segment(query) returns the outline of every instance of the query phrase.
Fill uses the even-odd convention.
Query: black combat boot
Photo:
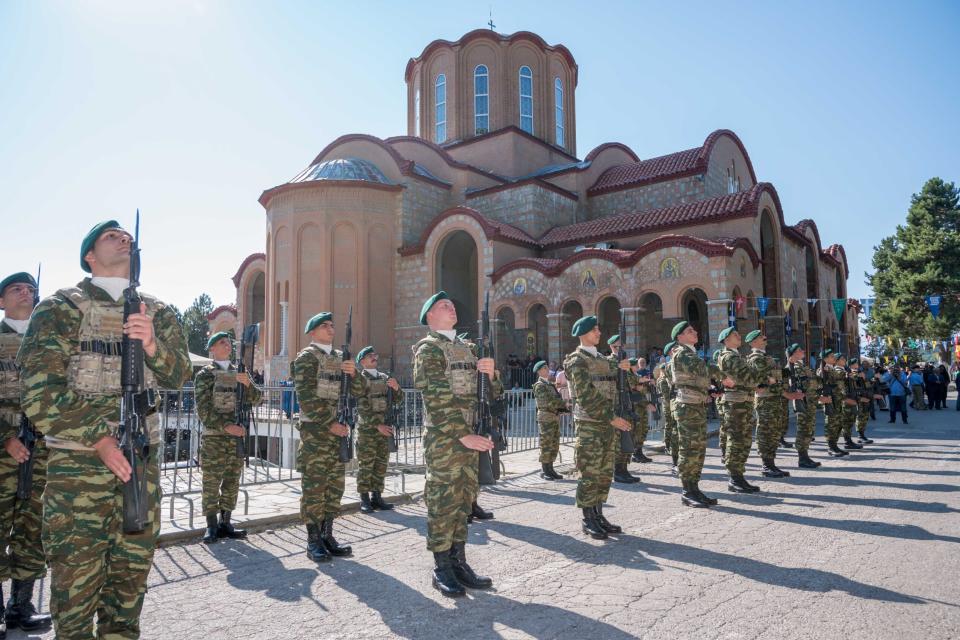
[[[837,444],[837,440],[830,440],[828,443],[828,454],[833,457],[842,457],[850,454],[848,452],[840,449]]]
[[[323,545],[330,554],[335,557],[340,557],[352,555],[352,548],[348,545],[340,545],[333,536],[333,524],[334,518],[329,516],[324,518],[321,524],[320,539]]]
[[[873,440],[868,438],[866,433],[866,429],[860,430],[860,434],[858,439],[859,443],[864,444],[873,444]]]
[[[652,462],[652,459],[647,456],[643,453],[642,447],[637,447],[631,458],[632,461],[638,463],[647,463]]]
[[[467,564],[465,556],[465,542],[453,543],[450,551],[450,555],[452,570],[457,581],[463,586],[474,589],[486,589],[492,587],[493,583],[492,579],[488,577],[477,575],[471,567]]]
[[[721,463],[725,465],[726,463],[726,448],[725,444],[723,440],[721,440],[720,445],[721,459]]]
[[[217,535],[219,538],[238,539],[245,539],[247,536],[247,531],[242,529],[235,528],[231,523],[231,511],[220,511],[220,520],[218,526]]]
[[[37,614],[36,609],[32,602],[34,584],[35,580],[13,580],[12,582],[12,593],[4,614],[6,627],[10,629],[19,628],[25,631],[32,631],[50,628],[52,622],[51,616]],[[2,594],[0,594],[0,600],[2,600]]]
[[[542,471],[540,475],[541,478],[549,480],[558,480],[563,478],[563,476],[555,471],[553,467],[552,463],[542,463]]]
[[[697,508],[709,508],[709,503],[704,500],[705,496],[700,492],[696,482],[684,481],[681,497],[681,502],[683,505]]]
[[[848,450],[855,450],[862,449],[863,445],[855,443],[850,436],[844,436],[845,444],[844,448]]]
[[[469,519],[486,520],[495,518],[492,512],[483,510],[475,500],[472,504]]]
[[[444,551],[440,552],[434,552],[435,568],[432,573],[432,585],[444,595],[450,597],[456,597],[465,595],[465,591],[464,587],[458,580],[453,571],[451,555],[451,551]]]
[[[785,438],[781,437],[780,442],[780,446],[786,448],[794,448],[794,443],[786,442]]]
[[[625,463],[615,465],[614,474],[614,481],[619,483],[632,484],[640,481],[640,479],[630,474]]]
[[[777,478],[784,477],[785,473],[777,468],[772,458],[762,458],[762,475],[766,477]]]
[[[798,468],[816,468],[822,465],[818,462],[809,457],[808,451],[803,451],[798,453]]]
[[[707,495],[701,491],[697,484],[696,490],[700,497],[702,501],[706,503],[709,506],[714,506],[718,504],[718,500]]]
[[[598,519],[595,507],[582,508],[583,517],[582,524],[582,531],[595,539],[608,539],[607,533]]]
[[[602,513],[602,504],[597,504],[594,508],[597,520],[603,529],[608,533],[622,533],[622,527],[609,522]]]
[[[755,487],[747,482],[742,474],[736,473],[738,474],[731,474],[728,483],[728,491],[736,493],[753,493],[759,489],[759,487]]]
[[[375,509],[371,503],[370,500],[369,492],[363,492],[360,494],[361,500],[360,512],[367,514],[373,513]]]
[[[370,501],[371,505],[377,509],[383,511],[388,511],[394,509],[394,505],[385,501],[382,497],[381,492],[377,491],[372,492],[372,497]]]
[[[327,551],[321,542],[320,535],[321,537],[320,527],[314,523],[308,523],[306,526],[308,537],[308,543],[306,553],[308,558],[318,563],[331,561],[332,557]]]
[[[211,544],[215,543],[219,538],[218,533],[219,529],[218,516],[216,513],[206,514],[206,519],[207,527],[204,536],[202,540],[204,543]]]

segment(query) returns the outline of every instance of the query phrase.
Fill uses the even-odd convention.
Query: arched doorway
[[[810,245],[806,245],[805,250],[806,297],[814,302],[807,302],[809,322],[813,325],[819,324],[816,306],[816,300],[819,296],[819,282],[813,250]]]
[[[515,315],[511,307],[505,306],[497,311],[496,322],[492,323],[493,343],[495,347],[495,356],[498,367],[502,368],[509,358],[519,356],[527,357],[525,353],[518,353],[514,338],[515,334]]]
[[[642,296],[638,304],[640,308],[640,332],[638,346],[639,355],[647,358],[654,348],[661,349],[670,339],[670,334],[663,317],[662,301],[659,295],[651,292]]]
[[[762,284],[763,297],[769,298],[769,304],[766,315],[779,315],[779,295],[778,266],[776,240],[771,212],[765,208],[761,216],[761,225],[760,229]]]
[[[244,302],[244,312],[243,325],[246,326],[251,324],[262,323],[265,317],[265,274],[261,271],[249,282],[246,292]]]
[[[707,296],[705,292],[698,288],[687,289],[683,296],[680,307],[683,319],[696,329],[699,337],[699,342],[703,347],[705,351],[709,349],[709,339],[707,305]]]
[[[478,270],[477,247],[472,237],[466,231],[455,231],[444,239],[437,253],[437,257],[435,261],[436,279],[440,289],[445,291],[453,302],[457,311],[458,321],[456,327],[457,332],[468,332],[473,337],[477,336],[479,315],[478,306],[477,274]]]
[[[561,359],[573,351],[579,344],[578,338],[571,336],[572,325],[583,316],[583,309],[581,304],[575,300],[571,300],[564,304],[561,309],[560,334],[561,346]]]
[[[544,359],[548,357],[548,321],[546,308],[541,304],[535,304],[528,310],[527,317],[528,336],[527,340],[528,344],[532,344],[534,355]]]
[[[601,331],[601,342],[599,346],[602,351],[609,351],[609,347],[606,346],[606,342],[610,337],[619,332],[619,315],[621,306],[618,300],[614,296],[610,296],[603,299],[598,306],[597,311],[598,324]]]

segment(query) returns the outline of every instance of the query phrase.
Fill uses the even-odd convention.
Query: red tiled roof
[[[833,259],[838,265],[842,263],[845,273],[849,274],[849,270],[845,253],[843,246],[839,244],[832,244],[822,253]]]
[[[658,157],[627,164],[614,166],[605,171],[588,190],[588,195],[593,196],[628,188],[636,188],[647,184],[701,174],[706,172],[711,151],[719,138],[726,136],[731,138],[740,149],[746,161],[753,182],[756,183],[756,176],[749,157],[741,141],[731,130],[717,130],[709,135],[702,146]]]
[[[769,183],[760,183],[748,190],[675,206],[636,213],[618,215],[551,229],[539,239],[540,246],[547,248],[631,236],[654,231],[756,215],[760,196],[765,191],[771,191],[776,200],[776,192]]]
[[[209,320],[214,320],[220,313],[227,312],[231,313],[236,315],[237,311],[235,305],[231,304],[221,305],[216,308],[209,314],[205,317]]]

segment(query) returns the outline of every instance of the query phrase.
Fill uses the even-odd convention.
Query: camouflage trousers
[[[18,469],[19,465],[5,450],[0,450],[0,581],[9,579],[26,580],[42,578],[47,571],[41,539],[43,503],[42,496],[46,482],[46,473],[48,450],[42,439],[37,442],[33,454],[34,459],[30,500],[22,501],[16,498]]]
[[[780,438],[778,439],[784,439],[786,436],[789,429],[790,401],[781,397],[780,402],[781,427]]]
[[[664,442],[666,450],[670,453],[672,457],[676,458],[678,454],[678,445],[677,426],[676,421],[668,404],[665,402],[663,407],[664,425]]]
[[[428,427],[423,436],[424,455],[427,471],[424,493],[424,499],[427,509],[427,550],[435,553],[449,550],[453,544],[467,542],[467,518],[479,491],[478,478],[478,453],[463,446],[458,439],[441,433],[436,428]]]
[[[237,455],[237,438],[233,436],[205,436],[202,441],[200,453],[200,461],[202,473],[202,508],[204,514],[216,514],[219,510],[232,512],[236,506],[244,460]]]
[[[866,438],[866,431],[870,417],[869,412],[869,406],[861,402],[860,411],[856,419],[856,425],[859,437]]]
[[[755,402],[757,416],[756,427],[756,437],[758,453],[762,459],[774,459],[779,445],[781,434],[784,430],[782,424],[786,419],[781,413],[781,405],[777,397],[770,398],[757,398]]]
[[[636,410],[638,417],[634,425],[633,433],[635,444],[638,449],[644,445],[649,432],[650,422],[650,415],[647,402],[638,405]]]
[[[841,432],[843,419],[841,405],[835,402],[831,402],[830,404],[824,405],[825,425],[825,436],[828,442],[837,442]],[[827,414],[829,410],[832,414]]]
[[[592,507],[604,503],[607,499],[612,480],[615,461],[614,452],[620,449],[620,439],[616,429],[608,423],[575,420],[576,437],[574,458],[576,468],[580,475],[576,493],[576,507],[581,508]]]
[[[725,418],[726,404],[721,398],[716,401],[716,407],[720,422],[718,433],[718,443],[721,453],[721,460],[725,463],[727,459],[726,451],[728,442],[727,429],[727,421]]]
[[[384,436],[374,425],[360,425],[358,428],[357,453],[358,464],[357,487],[358,492],[382,492],[389,459],[388,437]]]
[[[852,428],[857,419],[856,409],[848,405],[844,404],[843,407],[841,424],[842,432],[842,436],[846,439],[852,437]]]
[[[615,464],[620,465],[629,463],[633,453],[626,453],[622,451],[621,444],[621,436],[619,432],[614,430],[613,436],[612,451],[614,456]],[[636,422],[630,420],[630,432],[633,438],[635,450],[639,447],[637,439],[638,427]]]
[[[557,458],[559,453],[560,437],[560,425],[558,420],[552,420],[550,421],[538,421],[538,425],[540,437],[540,456],[539,460],[541,464],[553,464]]]
[[[43,498],[43,542],[51,572],[51,608],[57,638],[61,640],[88,640],[94,638],[94,614],[97,619],[96,637],[105,639],[140,638],[139,620],[160,527],[158,446],[152,446],[153,453],[146,469],[148,493],[148,520],[144,533],[124,535],[122,524],[123,503],[121,482],[103,463],[94,452],[50,449],[46,486]]]
[[[806,398],[806,410],[796,414],[797,426],[795,440],[795,447],[798,453],[807,452],[814,435],[816,421],[817,405],[817,398],[815,396]]]
[[[733,402],[723,401],[717,404],[721,414],[721,432],[725,438],[725,465],[730,475],[744,475],[745,467],[753,442],[753,418],[754,406],[753,402]]]
[[[339,437],[328,431],[329,424],[311,423],[300,424],[300,439],[296,468],[301,474],[302,490],[300,504],[301,518],[305,524],[313,523],[318,524],[326,518],[333,518],[338,514],[345,486],[345,464],[339,461]]]
[[[679,457],[678,466],[680,478],[684,482],[699,482],[704,463],[707,444],[707,409],[705,404],[682,403],[675,399],[671,401],[671,410],[676,419],[679,449]]]

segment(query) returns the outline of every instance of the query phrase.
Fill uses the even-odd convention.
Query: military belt
[[[108,342],[101,340],[80,341],[80,350],[84,352],[89,352],[112,356],[118,356],[122,355],[122,342]]]
[[[448,367],[452,370],[472,370],[476,369],[476,364],[468,362],[463,362],[459,363],[451,363]]]
[[[710,396],[701,390],[692,388],[684,388],[682,387],[677,389],[675,399],[679,402],[685,404],[705,404],[709,402]]]
[[[753,394],[749,392],[741,390],[725,390],[723,393],[723,400],[730,403],[739,402],[753,402]]]
[[[601,375],[592,375],[590,379],[593,382],[613,382],[617,380],[616,376],[605,375],[607,376]]]
[[[317,375],[318,380],[335,381],[341,381],[342,376],[338,374],[325,374],[321,373]]]

